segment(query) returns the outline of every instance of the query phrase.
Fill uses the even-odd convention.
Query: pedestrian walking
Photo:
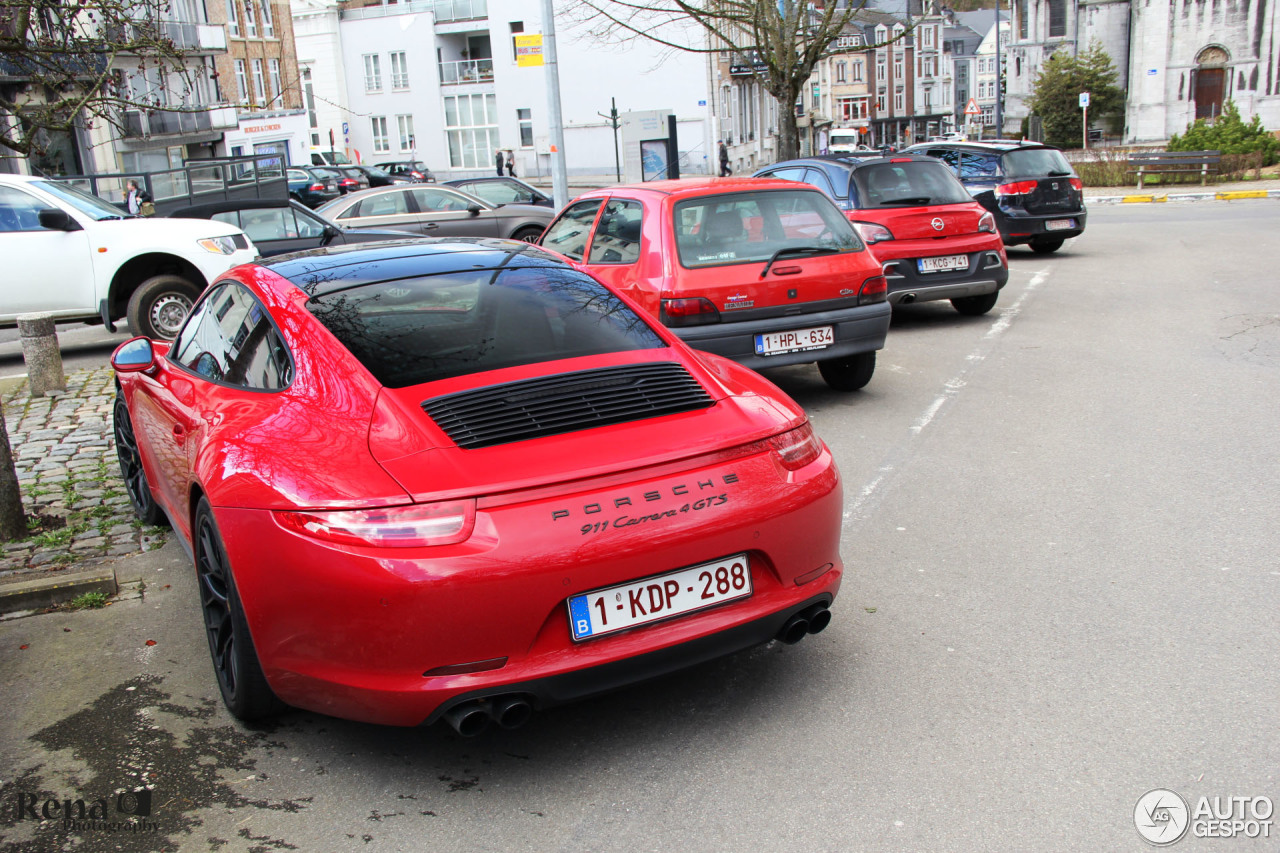
[[[720,177],[730,176],[733,173],[729,166],[729,154],[725,143],[722,139],[719,144]]]
[[[506,157],[505,161],[506,165],[507,173],[510,177],[517,177],[514,155],[513,150],[509,149],[506,152]]]
[[[505,156],[503,150],[498,150],[495,157],[496,173],[499,177],[503,176],[504,170]]]
[[[131,214],[149,216],[154,214],[154,205],[151,196],[140,188],[136,180],[129,180],[126,185],[125,198],[126,209]]]

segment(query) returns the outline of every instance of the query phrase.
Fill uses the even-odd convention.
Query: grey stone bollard
[[[18,316],[17,321],[25,363],[27,368],[29,392],[32,397],[46,396],[52,391],[66,391],[66,383],[54,321],[50,313],[32,313]]]

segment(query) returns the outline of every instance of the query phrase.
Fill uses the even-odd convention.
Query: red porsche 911
[[[134,510],[148,522],[168,519],[194,561],[213,666],[226,707],[240,719],[262,718],[288,705],[355,720],[407,726],[446,720],[463,735],[494,723],[513,728],[540,710],[776,639],[790,643],[826,627],[842,575],[839,542],[843,490],[833,458],[796,404],[756,373],[718,356],[694,352],[628,300],[548,251],[521,242],[461,239],[354,245],[284,256],[233,269],[208,289],[172,345],[137,337],[116,349],[115,438]]]

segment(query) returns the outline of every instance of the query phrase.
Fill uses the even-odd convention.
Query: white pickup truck
[[[233,225],[211,220],[141,218],[127,215],[114,206],[67,183],[19,175],[0,175],[0,328],[16,325],[18,315],[46,311],[59,321],[77,320],[104,324],[113,332],[115,321],[125,318],[132,333],[162,340],[175,337],[198,295],[218,276],[231,267],[253,260],[258,253],[242,231]]]

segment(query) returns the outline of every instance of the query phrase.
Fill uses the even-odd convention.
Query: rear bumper
[[[893,311],[888,301],[849,308],[738,322],[725,322],[703,326],[671,328],[673,332],[693,348],[727,357],[754,370],[838,358],[883,349]],[[774,355],[757,355],[755,345],[755,335],[818,327],[832,325],[835,339],[833,344],[822,349]]]
[[[1078,236],[1084,232],[1087,219],[1087,210],[1083,208],[1076,212],[1066,212],[1047,215],[1033,215],[1021,210],[1007,209],[1001,208],[997,214],[997,222],[1004,245],[1016,245],[1025,244],[1039,238],[1066,239]],[[1047,223],[1074,219],[1074,227],[1065,229],[1050,229]]]
[[[1008,267],[1002,250],[988,250],[969,254],[969,270],[953,272],[921,273],[916,258],[905,258],[886,262],[885,266],[889,292],[888,297],[892,305],[915,302],[960,298],[991,293],[1003,288],[1008,279]]]
[[[776,638],[785,623],[793,616],[814,606],[829,606],[833,600],[833,594],[824,593],[796,604],[787,609],[715,634],[639,656],[531,681],[507,684],[499,690],[479,690],[459,695],[436,709],[423,723],[428,725],[437,721],[453,707],[492,696],[521,694],[531,699],[533,706],[540,710],[584,699],[640,682],[666,675],[763,644]]]

